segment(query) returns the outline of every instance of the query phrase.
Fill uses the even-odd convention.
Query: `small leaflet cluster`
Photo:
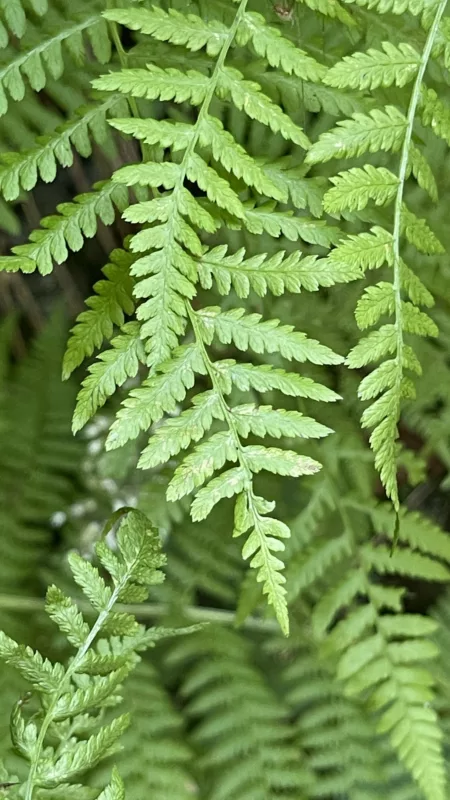
[[[130,511],[122,518],[116,538],[117,547],[111,549],[102,538],[95,547],[101,570],[109,574],[112,583],[107,583],[97,567],[74,552],[68,558],[73,577],[91,606],[95,621],[88,622],[76,603],[53,584],[47,591],[46,611],[75,652],[66,665],[52,662],[30,647],[17,643],[5,634],[0,632],[0,659],[15,669],[30,685],[32,691],[18,700],[11,715],[11,735],[14,748],[30,765],[25,784],[9,796],[35,800],[55,796],[85,797],[80,778],[100,761],[117,750],[121,736],[129,724],[128,714],[117,716],[107,722],[103,711],[120,703],[120,686],[139,661],[138,653],[146,650],[167,633],[164,629],[144,629],[129,612],[116,610],[117,603],[137,603],[145,600],[150,586],[160,583],[164,577],[160,569],[164,562],[158,533],[140,511]],[[125,800],[124,788],[118,773],[114,771],[109,786],[98,795],[98,800]]]
[[[369,365],[382,362],[362,380],[359,387],[359,397],[368,404],[362,416],[362,427],[372,429],[370,441],[382,482],[397,511],[399,507],[397,472],[399,450],[398,427],[403,400],[416,397],[412,375],[421,375],[421,366],[412,346],[408,342],[409,335],[437,337],[438,331],[435,323],[421,307],[430,308],[435,301],[418,275],[414,273],[402,257],[401,250],[406,243],[421,254],[430,256],[444,253],[444,247],[425,220],[418,218],[404,200],[407,179],[414,177],[421,189],[427,193],[431,201],[437,201],[437,186],[432,171],[414,138],[416,120],[430,127],[436,135],[448,141],[449,111],[433,90],[424,85],[424,76],[431,58],[442,55],[442,19],[446,6],[446,0],[433,6],[433,11],[418,2],[410,11],[421,16],[427,37],[422,54],[408,43],[395,45],[385,41],[379,51],[373,48],[344,57],[329,70],[323,81],[332,87],[372,90],[412,85],[408,107],[404,109],[391,104],[363,113],[357,112],[321,135],[306,155],[307,163],[314,164],[326,162],[333,158],[345,159],[380,153],[400,153],[400,163],[396,171],[369,163],[340,172],[332,180],[333,186],[324,196],[324,209],[335,216],[362,211],[372,203],[379,207],[393,206],[392,229],[375,224],[368,232],[347,236],[329,255],[331,263],[344,264],[364,274],[388,265],[393,278],[368,285],[356,307],[356,323],[361,330],[379,326],[362,338],[347,356],[346,363],[352,369],[364,369]],[[401,13],[403,7],[384,3],[375,3],[379,13]],[[387,316],[391,321],[378,325]]]

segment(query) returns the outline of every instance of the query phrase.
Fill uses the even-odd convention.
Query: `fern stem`
[[[413,128],[423,80],[426,71],[441,19],[443,15],[447,4],[447,0],[440,0],[433,22],[428,34],[411,96],[407,114],[407,124],[401,154],[398,177],[399,181],[395,199],[393,231],[393,259],[395,310],[397,377],[396,375],[397,421],[400,415],[401,386],[403,374],[403,350],[404,346],[403,331],[402,288],[400,245],[403,199],[408,167]],[[399,502],[396,488],[393,500],[395,511],[399,512]]]
[[[49,728],[53,721],[54,710],[62,694],[66,691],[72,676],[77,670],[80,664],[101,630],[121,594],[126,587],[140,556],[140,550],[126,573],[116,585],[106,606],[98,616],[89,634],[69,665],[61,682],[59,689],[54,695],[43,720],[34,751],[34,757],[30,769],[25,787],[24,800],[33,800],[36,777],[40,759],[45,743],[45,739]]]

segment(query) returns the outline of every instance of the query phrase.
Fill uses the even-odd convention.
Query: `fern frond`
[[[378,206],[386,205],[394,200],[398,184],[398,178],[389,170],[383,167],[377,167],[367,164],[363,168],[355,167],[330,178],[335,187],[327,192],[324,199],[324,208],[329,213],[341,213],[345,211],[361,211],[372,201]]]
[[[23,1],[21,0],[1,0],[0,5],[0,18],[2,18],[13,35],[20,38],[25,34],[27,19]],[[37,15],[41,16],[45,15],[48,9],[48,4],[47,0],[31,0],[30,3],[32,9]]]
[[[346,57],[329,70],[325,77],[325,82],[331,86],[342,88],[376,89],[380,86],[387,87],[394,85],[402,87],[413,79],[420,66],[420,55],[411,45],[404,43],[396,46],[388,42],[381,42],[382,50],[369,49],[366,53],[357,53]]]
[[[1,526],[10,533],[2,539],[2,565],[0,570],[2,590],[9,593],[18,593],[26,586],[28,591],[38,590],[37,565],[45,558],[46,546],[53,537],[49,522],[53,514],[72,501],[74,496],[74,478],[78,470],[81,453],[79,445],[70,435],[70,421],[74,399],[74,386],[69,382],[63,385],[60,380],[60,368],[63,351],[64,328],[61,317],[54,317],[33,344],[29,354],[18,366],[6,383],[7,390],[2,409],[2,417],[8,424],[0,430],[1,453],[0,466]]]
[[[350,512],[342,511],[343,532],[333,543],[325,537],[315,545],[313,554],[305,552],[291,578],[301,589],[321,584],[323,577],[328,581],[333,573],[332,585],[324,591],[315,605],[312,617],[313,630],[322,644],[323,653],[335,666],[337,678],[345,683],[347,696],[370,698],[370,707],[377,715],[379,733],[389,733],[392,744],[427,798],[445,797],[445,777],[441,744],[441,733],[435,712],[431,707],[433,679],[422,664],[436,656],[436,648],[429,638],[433,632],[433,621],[426,617],[402,612],[402,599],[405,589],[400,585],[400,577],[444,582],[448,580],[449,547],[446,535],[419,515],[403,512],[400,517],[401,545],[392,555],[386,545],[373,539],[369,544],[357,535]],[[395,513],[388,504],[367,510],[380,537],[393,539]],[[381,583],[378,576],[397,575],[391,586]],[[352,504],[348,506],[366,514],[365,505]],[[425,542],[425,528],[430,539]]]
[[[394,762],[389,743],[376,732],[376,727],[363,701],[358,698],[344,696],[342,684],[335,677],[332,666],[318,649],[314,642],[308,642],[294,649],[287,664],[283,652],[276,652],[275,670],[281,668],[286,689],[286,700],[294,715],[299,744],[307,754],[307,764],[315,776],[314,788],[317,795],[323,797],[340,793],[353,799],[375,800],[383,795],[402,798],[406,800],[417,800],[418,796],[414,786],[402,772],[400,764]]]
[[[442,253],[444,248],[425,221],[418,218],[404,203],[405,184],[411,170],[420,184],[433,198],[437,190],[427,162],[412,141],[415,118],[419,110],[422,97],[428,97],[422,85],[445,8],[443,1],[434,9],[425,46],[420,57],[409,45],[396,46],[383,44],[384,53],[371,50],[349,56],[332,68],[325,79],[340,87],[376,88],[380,86],[402,86],[416,74],[407,114],[392,106],[372,110],[368,115],[354,114],[353,119],[341,121],[335,129],[323,134],[306,156],[310,163],[326,161],[333,157],[348,157],[381,151],[401,152],[398,176],[383,167],[376,168],[370,165],[342,173],[333,180],[335,187],[325,195],[324,205],[330,211],[363,210],[371,199],[379,206],[394,200],[393,232],[376,231],[377,238],[392,239],[385,250],[370,245],[375,244],[372,234],[360,234],[339,245],[331,255],[331,260],[339,263],[348,259],[353,266],[365,269],[379,268],[386,260],[394,273],[391,283],[383,281],[366,289],[356,309],[356,320],[360,329],[377,325],[384,316],[395,318],[393,324],[383,325],[357,344],[349,353],[347,364],[353,369],[394,356],[374,371],[373,377],[362,381],[359,396],[364,400],[375,400],[363,413],[362,425],[372,429],[370,443],[375,455],[375,463],[386,491],[398,512],[399,504],[397,481],[398,427],[403,399],[414,397],[414,384],[406,374],[407,369],[420,374],[420,365],[404,339],[410,333],[420,336],[437,336],[437,326],[415,303],[430,305],[431,298],[426,288],[422,291],[420,280],[415,281],[400,255],[402,236],[420,252],[428,254]],[[415,297],[413,302],[404,301],[404,294]],[[366,256],[360,253],[368,246]]]
[[[97,543],[96,550],[101,566],[111,575],[112,587],[108,586],[95,567],[73,552],[69,559],[74,576],[98,615],[92,627],[83,618],[75,603],[53,585],[47,592],[47,612],[77,651],[66,668],[60,663],[53,664],[31,648],[20,645],[4,634],[0,634],[0,656],[31,683],[40,700],[40,712],[29,720],[21,700],[12,713],[11,733],[14,746],[29,763],[29,772],[23,787],[23,796],[32,798],[38,786],[62,791],[80,774],[92,768],[103,758],[116,750],[118,740],[128,725],[128,715],[116,717],[96,730],[98,723],[95,712],[118,703],[117,687],[136,664],[136,650],[146,649],[151,639],[129,614],[115,612],[114,607],[118,601],[144,600],[150,585],[161,582],[162,574],[159,569],[164,562],[157,533],[151,529],[144,515],[134,510],[123,520],[118,533],[116,552],[111,551],[103,540]],[[63,750],[46,743],[49,729],[62,741],[68,740]],[[104,797],[115,797],[111,794],[114,784],[119,792],[116,796],[123,796],[122,785],[116,774]],[[103,674],[102,658],[106,651],[111,654],[111,665],[107,675]],[[123,636],[120,640],[116,638],[95,640],[108,634],[112,637]],[[88,727],[89,737],[83,738],[83,730]],[[115,669],[114,660],[121,666]]]
[[[245,314],[244,309],[192,308],[198,282],[208,288],[214,276],[221,291],[228,292],[233,284],[244,298],[252,288],[258,293],[309,290],[355,279],[356,272],[317,258],[278,255],[248,260],[242,250],[227,256],[223,245],[209,250],[200,237],[217,232],[223,224],[256,232],[327,247],[340,238],[339,231],[322,221],[277,208],[277,203],[290,199],[301,210],[310,203],[308,182],[296,180],[299,174],[282,161],[271,166],[253,158],[212,114],[214,97],[244,112],[246,116],[304,149],[310,144],[302,129],[261,90],[261,86],[225,61],[233,48],[250,46],[289,75],[323,74],[323,68],[274,30],[265,26],[260,16],[246,11],[247,0],[241,0],[230,27],[218,22],[176,12],[133,8],[107,11],[106,18],[166,42],[180,44],[192,51],[206,50],[206,57],[216,58],[210,70],[186,69],[156,64],[122,69],[93,81],[97,89],[150,100],[185,102],[201,107],[193,123],[140,118],[112,120],[113,127],[142,141],[146,145],[172,151],[174,159],[150,160],[120,168],[113,176],[112,185],[151,188],[154,198],[126,208],[124,219],[145,227],[130,238],[130,251],[137,256],[130,268],[138,323],[132,334],[146,343],[140,357],[151,370],[149,377],[130,394],[111,429],[106,447],[116,448],[159,423],[165,415],[178,414],[158,427],[141,457],[140,466],[154,468],[194,444],[193,452],[182,458],[168,489],[168,498],[177,499],[197,488],[192,507],[193,520],[204,519],[222,498],[238,495],[236,534],[248,533],[243,557],[250,559],[286,633],[288,627],[282,561],[274,554],[281,551],[289,530],[279,521],[268,516],[274,505],[254,494],[253,477],[263,469],[296,477],[318,471],[320,464],[292,450],[240,442],[252,432],[262,438],[323,436],[331,430],[309,418],[263,406],[254,408],[238,406],[236,412],[224,400],[235,384],[280,389],[284,394],[336,400],[337,395],[307,379],[278,369],[268,370],[247,364],[223,371],[226,363],[213,361],[208,350],[214,340],[245,352],[272,353],[301,362],[336,365],[343,360],[328,348],[276,320],[264,321],[259,314]],[[91,370],[79,399],[74,425],[77,430],[117,386],[138,369],[134,349],[131,369],[123,367],[130,354],[121,336]],[[209,389],[186,411],[177,408],[194,384],[196,374],[207,375]],[[250,187],[272,201],[242,201],[241,187]],[[180,340],[190,330],[195,343],[179,347]],[[85,352],[91,353],[95,341],[91,333]],[[311,203],[319,204],[314,187]]]
[[[112,449],[121,446],[131,439],[136,438],[141,431],[149,429],[153,423],[157,422],[167,413],[173,412],[181,401],[185,398],[187,389],[191,389],[195,381],[195,374],[205,374],[205,366],[201,351],[197,344],[189,344],[181,347],[173,353],[170,360],[160,365],[158,373],[145,380],[139,388],[131,390],[129,397],[124,400],[123,407],[118,413],[116,420],[111,427],[106,446]]]
[[[133,723],[125,732],[123,738],[123,747],[118,759],[118,767],[123,778],[130,800],[140,800],[143,795],[150,790],[153,800],[164,800],[168,797],[175,797],[180,800],[190,800],[196,782],[190,774],[193,755],[184,739],[183,722],[182,717],[163,687],[161,677],[148,661],[143,661],[128,680],[124,692],[124,704],[131,711]],[[94,780],[99,781],[98,769]]]
[[[76,61],[83,63],[83,35],[87,34],[88,40],[92,46],[92,51],[101,63],[107,63],[111,57],[111,46],[106,22],[102,18],[100,8],[97,12],[95,8],[85,8],[82,18],[64,17],[51,9],[49,13],[41,12],[45,15],[41,25],[33,31],[30,27],[22,38],[19,51],[5,53],[8,57],[5,63],[0,66],[0,115],[6,114],[8,107],[7,92],[15,102],[23,100],[25,93],[25,77],[34,91],[39,92],[45,87],[49,75],[58,80],[64,71],[63,45]]]
[[[137,322],[128,322],[122,328],[120,334],[111,341],[112,349],[104,351],[98,356],[98,361],[89,368],[89,375],[83,382],[82,388],[78,394],[77,405],[73,420],[73,432],[75,433],[83,427],[86,423],[114,392],[118,386],[122,386],[127,379],[136,377],[140,364],[145,364],[145,353]]]
[[[264,18],[261,14],[250,12],[244,15],[242,24],[239,28],[237,34],[237,43],[246,45],[250,40],[257,55],[264,57],[273,69],[279,68],[289,75],[294,75],[301,79],[319,83],[326,73],[326,68],[305,52],[298,48],[288,39],[282,36],[278,29],[266,25]]]
[[[374,109],[367,114],[357,113],[353,114],[351,119],[339,121],[335,128],[321,135],[320,139],[312,145],[307,154],[306,161],[311,164],[322,163],[334,158],[345,158],[361,156],[365,153],[376,153],[380,151],[393,152],[398,152],[402,146],[407,126],[407,121],[403,113],[394,106],[387,106],[383,109]]]

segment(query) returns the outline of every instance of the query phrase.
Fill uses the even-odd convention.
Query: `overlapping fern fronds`
[[[312,777],[306,766],[300,749],[295,742],[287,711],[265,681],[260,671],[252,661],[251,649],[241,636],[230,631],[208,628],[208,632],[195,634],[171,648],[168,661],[170,666],[179,668],[183,671],[182,696],[186,699],[188,718],[193,722],[192,743],[198,752],[197,767],[207,795],[212,800],[252,797],[258,800],[280,794],[287,799],[308,792]]]
[[[393,513],[389,506],[373,507],[349,500],[341,504],[340,532],[332,539],[323,534],[314,544],[314,552],[304,554],[292,568],[293,585],[316,596],[315,587],[322,587],[312,613],[313,631],[334,667],[338,679],[345,683],[345,694],[370,700],[370,709],[379,715],[377,731],[389,734],[393,746],[427,798],[444,798],[446,781],[442,749],[442,733],[433,706],[433,677],[424,665],[438,653],[431,637],[437,625],[427,616],[403,612],[404,587],[402,580],[423,580],[446,583],[449,578],[450,545],[447,535],[418,514],[401,513],[398,548],[392,553],[390,547],[394,526]],[[373,529],[372,541],[365,539],[364,517],[368,513]],[[386,583],[384,576],[396,576]]]

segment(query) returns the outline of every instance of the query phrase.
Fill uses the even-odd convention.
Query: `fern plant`
[[[90,626],[74,602],[55,586],[49,586],[45,609],[76,651],[67,666],[51,662],[37,651],[19,644],[2,632],[0,640],[0,653],[3,660],[16,669],[31,685],[39,700],[39,709],[30,718],[27,712],[29,698],[26,694],[15,705],[11,719],[11,734],[14,747],[29,763],[28,777],[18,795],[31,799],[55,790],[66,795],[84,797],[82,787],[74,784],[74,780],[116,750],[118,741],[128,724],[128,716],[122,715],[102,724],[101,710],[116,705],[119,700],[118,688],[138,660],[137,653],[152,645],[159,634],[151,630],[147,631],[128,613],[114,610],[119,602],[141,601],[147,596],[148,586],[160,582],[163,576],[159,569],[164,562],[157,533],[140,512],[131,511],[121,523],[117,536],[117,552],[112,551],[103,539],[97,543],[96,552],[101,565],[111,575],[112,587],[107,584],[98,569],[75,553],[70,556],[70,565],[75,581],[80,585],[97,618]],[[110,785],[98,796],[104,798],[124,798],[124,789],[118,774],[114,773]],[[48,744],[56,739],[57,745]]]
[[[214,60],[210,76],[193,70],[186,76],[170,67],[125,68],[93,81],[96,90],[117,92],[132,98],[186,101],[200,108],[194,124],[135,117],[115,120],[113,127],[140,140],[146,147],[158,146],[174,154],[173,160],[148,161],[119,169],[99,193],[120,193],[119,208],[125,206],[125,187],[141,187],[164,193],[130,206],[123,214],[128,222],[149,226],[131,237],[129,267],[136,304],[136,322],[127,323],[90,369],[79,396],[73,427],[77,432],[116,389],[139,372],[139,365],[151,368],[149,377],[126,399],[108,438],[107,447],[121,446],[174,410],[200,375],[208,378],[209,389],[192,398],[193,406],[158,429],[143,452],[138,466],[151,469],[207,436],[178,466],[167,492],[173,502],[198,489],[192,507],[193,520],[204,519],[220,499],[237,495],[235,535],[248,534],[243,556],[250,559],[286,633],[288,629],[282,562],[278,556],[289,533],[285,525],[268,515],[274,506],[254,492],[254,475],[261,470],[297,477],[318,471],[320,464],[289,449],[242,444],[247,436],[305,438],[326,436],[330,430],[299,412],[247,404],[231,407],[225,397],[235,388],[245,391],[248,387],[326,401],[337,399],[335,393],[303,376],[246,363],[212,359],[209,349],[214,340],[247,351],[276,353],[288,360],[336,365],[343,359],[326,347],[274,319],[265,321],[259,314],[246,314],[244,307],[226,310],[194,304],[198,283],[208,289],[214,280],[222,294],[234,287],[241,298],[256,293],[311,290],[353,277],[351,270],[328,270],[325,263],[315,270],[316,257],[301,258],[299,253],[246,258],[243,251],[228,254],[227,248],[203,245],[199,236],[216,233],[222,227],[224,213],[233,226],[325,246],[335,240],[336,231],[327,224],[275,206],[290,199],[289,172],[265,167],[251,158],[211,112],[214,98],[230,103],[297,146],[308,147],[308,139],[299,127],[238,71],[225,65],[230,48],[251,46],[273,66],[305,78],[318,80],[325,68],[265,24],[261,16],[246,11],[246,3],[241,3],[229,28],[191,16],[146,9],[110,10],[105,18],[165,41],[175,39],[189,50],[204,48]],[[15,248],[15,254],[8,262],[13,269],[50,271],[52,260],[63,261],[69,248],[76,249],[90,230],[77,224],[77,211],[68,208],[61,218],[50,218],[29,244]],[[99,344],[100,303],[92,298],[90,312],[83,313],[69,343],[66,365],[67,373]],[[239,182],[257,194],[253,200],[241,201]],[[92,202],[103,221],[99,196],[92,194]],[[208,434],[215,419],[226,429]],[[236,465],[213,477],[228,461]],[[196,195],[186,185],[186,181],[197,185]],[[192,342],[181,343],[189,329]],[[259,195],[273,200],[259,205]]]
[[[0,256],[4,276],[3,288],[26,287],[43,307],[59,282],[73,306],[79,283],[94,287],[73,325],[63,360],[64,385],[55,379],[59,352],[47,373],[38,357],[16,367],[11,401],[0,392],[0,463],[7,579],[1,592],[4,658],[35,683],[31,699],[24,695],[13,712],[13,742],[31,766],[25,779],[16,761],[0,779],[6,797],[123,798],[124,789],[112,763],[117,762],[130,797],[279,798],[444,800],[448,789],[446,666],[435,657],[446,648],[447,617],[428,610],[450,579],[448,536],[429,515],[447,524],[450,335],[446,220],[449,129],[448,78],[450,29],[444,0],[365,0],[267,4],[256,0],[179,2],[56,0],[0,0],[0,192],[0,227],[15,234]],[[121,758],[112,750],[125,725],[110,716],[123,680],[160,633],[135,624],[135,615],[177,626],[206,619],[215,625],[143,659],[124,696],[136,724],[124,734]],[[66,589],[71,580],[61,555],[66,553],[83,592],[75,605],[59,590],[49,589],[47,608],[78,653],[65,662],[65,636],[47,634],[39,595],[41,567]],[[117,535],[98,545],[102,574],[91,564],[104,518],[123,505],[133,509]],[[122,590],[124,564],[138,540],[154,554]],[[147,603],[142,584],[162,563],[161,547],[167,558],[167,582],[152,585]],[[65,422],[74,380],[81,382],[72,423],[73,440]],[[71,523],[51,536],[50,518],[58,504]],[[62,336],[50,327],[39,345],[50,352]],[[7,674],[2,702],[21,691]],[[144,510],[161,530],[144,536]],[[33,635],[22,611],[32,610],[39,622]],[[98,265],[95,237],[106,255]],[[358,398],[366,404],[361,425]],[[14,644],[23,638],[34,650]]]

